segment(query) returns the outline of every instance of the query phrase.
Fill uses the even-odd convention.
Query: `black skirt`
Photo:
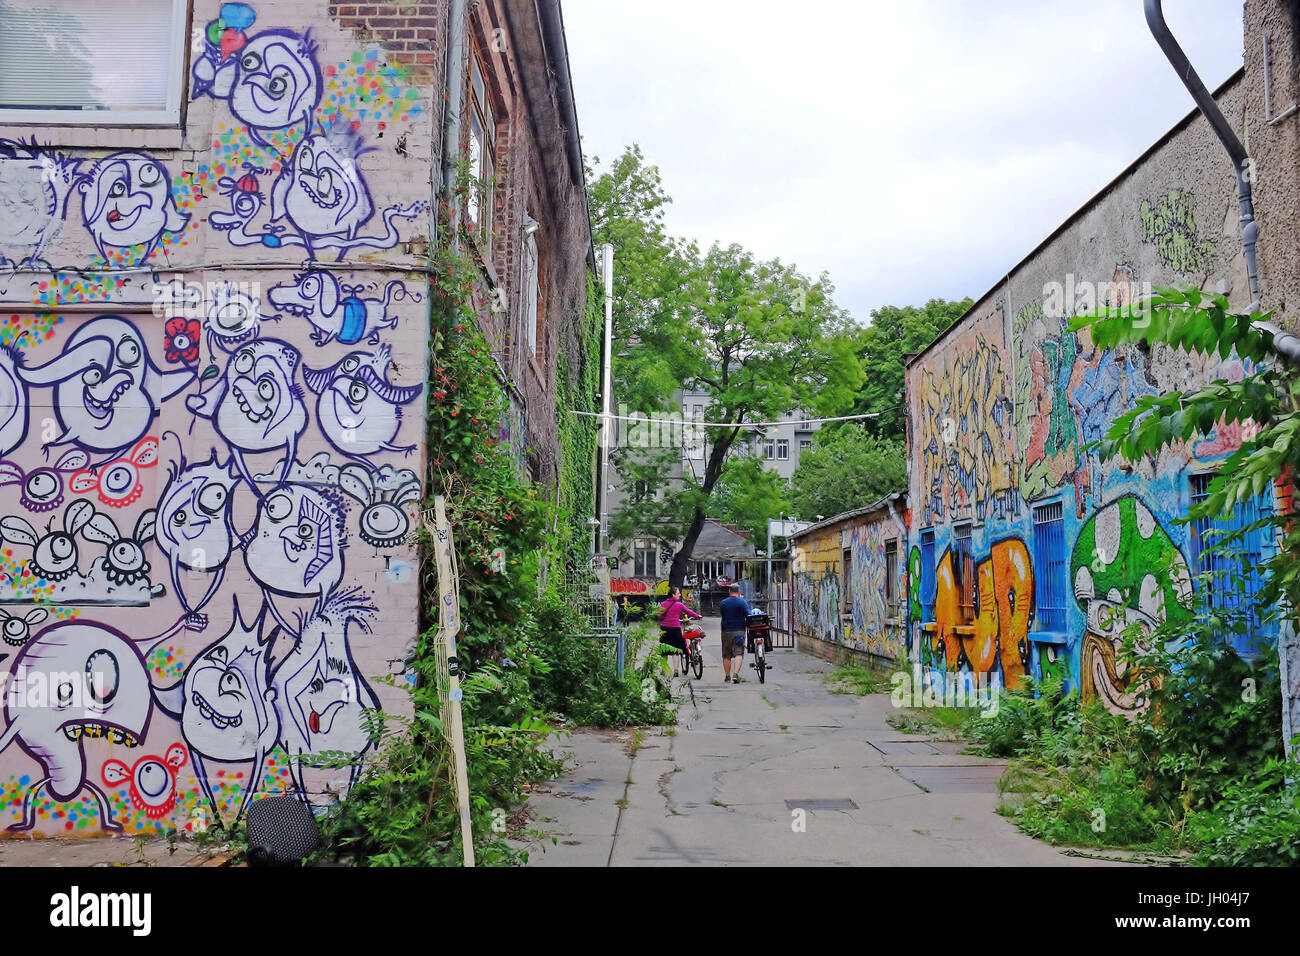
[[[681,627],[660,627],[660,640],[661,644],[674,648],[676,653],[686,654],[686,644]]]

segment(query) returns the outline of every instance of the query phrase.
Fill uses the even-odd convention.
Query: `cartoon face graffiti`
[[[319,346],[335,339],[346,345],[352,345],[364,339],[371,344],[379,344],[379,331],[397,326],[398,318],[388,313],[392,302],[409,297],[419,301],[419,294],[408,293],[404,282],[393,280],[386,284],[384,299],[361,297],[362,285],[346,286],[328,272],[315,270],[296,275],[294,283],[273,286],[268,293],[270,304],[277,309],[306,318],[313,327],[313,341]]]
[[[401,406],[412,402],[422,394],[423,386],[395,386],[386,377],[392,360],[389,346],[382,346],[373,353],[352,352],[332,367],[318,370],[304,369],[304,378],[308,387],[319,395],[317,410],[320,427],[332,445],[342,453],[355,457],[370,456],[380,451],[409,452],[416,446],[397,446],[392,443],[401,425]]]
[[[1145,637],[1166,620],[1186,620],[1191,613],[1192,580],[1186,562],[1175,544],[1142,501],[1129,494],[1103,507],[1081,528],[1071,557],[1071,572],[1076,600],[1086,615],[1086,631],[1081,649],[1081,690],[1085,700],[1100,699],[1115,713],[1133,713],[1146,706],[1138,691],[1130,687],[1129,667],[1120,654],[1126,629],[1134,625],[1140,632],[1137,650],[1150,649]]]
[[[115,522],[107,513],[96,512],[81,530],[87,540],[105,545],[105,554],[92,567],[92,575],[100,575],[115,585],[130,585],[147,580],[151,567],[145,556],[144,544],[154,536],[156,521],[155,509],[149,509],[139,516],[131,536],[125,536],[119,530]]]
[[[186,404],[195,414],[212,419],[218,434],[233,447],[241,471],[249,480],[250,486],[256,487],[244,466],[241,452],[257,452],[280,448],[286,448],[288,459],[292,460],[298,437],[306,427],[308,418],[300,387],[293,380],[301,355],[292,345],[273,339],[260,339],[242,345],[229,358],[224,375],[203,394],[189,397]]]
[[[141,470],[154,467],[158,460],[158,439],[153,437],[146,437],[136,444],[126,456],[96,468],[84,468],[74,473],[69,481],[69,486],[74,493],[87,494],[94,492],[100,502],[110,507],[120,509],[135,503],[142,496],[144,491]]]
[[[180,684],[157,692],[159,707],[181,721],[182,733],[194,760],[195,773],[215,813],[220,811],[209,783],[206,762],[255,762],[248,779],[255,784],[260,778],[262,762],[279,735],[278,717],[273,705],[276,692],[270,689],[268,668],[270,641],[263,640],[264,607],[251,622],[244,621],[236,598],[231,626],[221,638],[204,648],[188,666]],[[251,797],[254,787],[245,789],[240,813]]]
[[[321,95],[322,78],[314,56],[314,46],[309,39],[287,30],[266,30],[247,41],[237,55],[233,83],[229,96],[229,105],[233,115],[249,127],[250,133],[284,128],[303,121],[305,130]]]
[[[282,595],[300,597],[315,595],[322,601],[332,592],[342,578],[343,567],[345,507],[339,494],[333,489],[287,484],[269,493],[260,503],[252,536],[245,549],[245,560],[251,576],[267,590]]]
[[[174,467],[170,478],[160,497],[155,535],[157,546],[168,561],[175,593],[187,614],[198,613],[211,598],[219,585],[236,536],[232,521],[233,490],[238,479],[229,458],[224,465],[218,464],[215,448],[209,461],[190,465],[182,458],[178,466]],[[217,573],[206,595],[192,607],[181,587],[181,568]]]
[[[0,461],[0,485],[21,485],[19,504],[30,512],[41,513],[53,510],[62,503],[64,496],[64,475],[72,475],[89,463],[89,456],[79,448],[64,453],[52,466],[36,468],[28,474],[18,463],[10,461]]]
[[[100,737],[129,748],[137,746],[148,730],[153,708],[145,662],[134,644],[121,633],[104,625],[77,621],[53,624],[23,646],[9,672],[14,684],[26,690],[21,696],[8,695],[5,704],[6,729],[0,737],[0,751],[15,741],[42,766],[42,776],[28,788],[24,798],[23,819],[8,829],[25,831],[35,825],[35,798],[44,790],[57,801],[70,801],[83,787],[91,791],[98,803],[103,828],[121,830],[112,815],[111,803],[97,785],[87,778],[83,739]],[[37,686],[43,687],[39,701],[34,693]]]
[[[165,231],[176,233],[183,230],[190,217],[178,210],[172,195],[170,178],[162,164],[146,153],[120,152],[101,159],[81,179],[78,187],[83,196],[83,220],[105,262],[109,260],[108,248],[127,248],[142,244],[144,248],[135,264],[147,262]]]
[[[149,819],[158,819],[170,813],[177,803],[176,782],[177,770],[187,762],[185,746],[175,742],[168,748],[164,757],[150,755],[142,757],[130,768],[120,760],[112,759],[104,763],[101,772],[104,782],[111,787],[128,781],[128,792],[132,804],[136,809],[144,812]]]
[[[26,566],[31,574],[48,581],[59,582],[69,579],[78,570],[78,551],[76,537],[95,515],[95,508],[88,501],[78,500],[69,504],[65,510],[62,530],[50,526],[42,536],[25,518],[8,516],[0,520],[0,533],[6,541],[31,547],[33,554]]]
[[[399,546],[409,533],[410,520],[401,506],[419,500],[421,493],[420,481],[413,471],[404,469],[399,471],[385,464],[376,475],[366,466],[354,463],[339,469],[338,483],[340,488],[364,506],[359,521],[359,532],[362,539],[377,548],[389,548]]]
[[[356,165],[356,159],[367,150],[349,127],[333,127],[327,135],[319,133],[304,137],[299,143],[290,160],[272,187],[272,219],[288,218],[303,237],[310,252],[313,237],[335,236],[355,237],[357,231],[373,214],[373,205],[367,188]]]
[[[46,619],[49,615],[49,611],[44,608],[36,608],[22,615],[12,614],[0,607],[0,634],[6,643],[12,646],[22,646],[30,639],[32,628]]]
[[[354,588],[332,596],[321,611],[305,621],[299,639],[271,677],[281,724],[281,743],[290,758],[291,770],[298,788],[307,796],[301,769],[300,755],[332,751],[361,754],[371,746],[371,740],[365,726],[364,711],[378,709],[378,701],[355,667],[346,634],[353,624],[365,631],[370,631],[368,620],[377,611],[373,604],[363,598],[359,589]],[[360,765],[352,766],[349,782],[355,779]]]
[[[54,411],[64,431],[50,443],[55,445],[72,443],[91,452],[120,453],[142,438],[164,402],[185,387],[196,375],[191,369],[161,372],[149,357],[142,336],[133,324],[118,316],[102,316],[84,324],[68,339],[61,356],[35,369],[19,369],[19,376],[30,386],[55,386]]]
[[[259,301],[228,283],[221,282],[213,285],[210,304],[204,324],[209,336],[209,342],[227,352],[234,344],[256,335],[260,324]]]

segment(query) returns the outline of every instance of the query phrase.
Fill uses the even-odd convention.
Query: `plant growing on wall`
[[[1238,504],[1259,496],[1276,482],[1279,507],[1271,515],[1216,543],[1229,548],[1240,535],[1264,526],[1279,528],[1279,551],[1266,562],[1267,576],[1257,601],[1266,608],[1282,598],[1292,609],[1300,605],[1300,538],[1291,489],[1300,454],[1300,376],[1285,369],[1268,330],[1256,323],[1273,315],[1233,312],[1225,295],[1207,295],[1194,288],[1183,291],[1162,287],[1139,309],[1107,309],[1072,320],[1071,330],[1087,330],[1096,346],[1106,349],[1129,345],[1144,348],[1167,346],[1195,355],[1225,359],[1234,354],[1246,362],[1246,373],[1240,381],[1215,380],[1203,386],[1138,397],[1132,408],[1117,417],[1104,437],[1091,446],[1105,459],[1120,457],[1133,462],[1173,445],[1212,435],[1217,429],[1239,424],[1244,437],[1239,447],[1221,463],[1206,498],[1189,508],[1188,522],[1230,514]]]

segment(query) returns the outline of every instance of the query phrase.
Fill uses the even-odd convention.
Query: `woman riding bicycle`
[[[681,588],[674,587],[670,589],[669,596],[661,605],[663,611],[660,617],[661,644],[673,648],[672,658],[674,677],[679,676],[678,663],[678,655],[685,656],[688,651],[682,630],[683,617],[699,619],[703,616],[693,611],[681,601]]]

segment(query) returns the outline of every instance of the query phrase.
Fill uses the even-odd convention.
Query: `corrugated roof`
[[[906,500],[906,492],[896,492],[883,497],[872,504],[860,509],[851,510],[829,518],[824,519],[790,536],[788,540],[793,541],[827,527],[855,517],[870,514],[883,509],[892,502],[899,499]]]

